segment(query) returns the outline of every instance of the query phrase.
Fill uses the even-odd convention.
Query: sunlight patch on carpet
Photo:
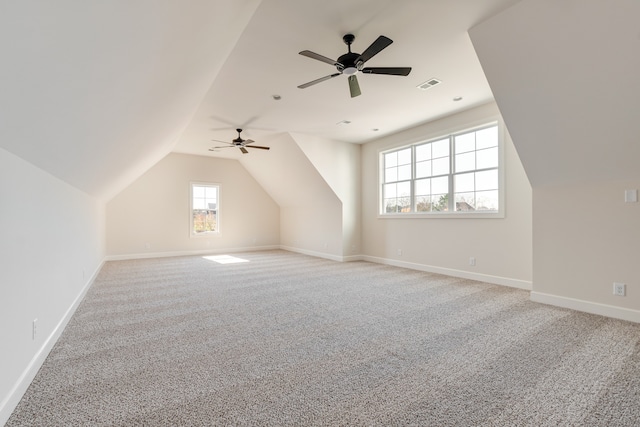
[[[229,255],[215,255],[213,256],[205,256],[202,258],[212,261],[216,262],[220,264],[230,264],[248,262],[250,261],[248,260],[236,257]]]

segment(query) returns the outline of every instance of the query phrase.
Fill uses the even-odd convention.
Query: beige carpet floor
[[[365,262],[340,263],[282,251],[233,254],[249,262],[221,264],[200,256],[107,262],[6,426],[201,426],[224,425],[293,426],[640,426],[640,325],[529,302],[527,292],[494,285]]]

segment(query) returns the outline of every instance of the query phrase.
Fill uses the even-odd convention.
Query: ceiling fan
[[[263,146],[249,145],[256,142],[250,139],[245,140],[241,138],[242,129],[239,128],[235,130],[238,132],[238,137],[232,140],[232,142],[228,142],[217,140],[212,140],[214,141],[223,143],[230,144],[226,146],[214,147],[209,149],[209,151],[216,151],[217,149],[228,148],[236,147],[240,149],[243,154],[247,154],[248,152],[246,148],[254,148],[266,150],[270,150],[270,147]]]
[[[342,37],[344,42],[348,47],[348,52],[342,55],[336,60],[331,59],[322,55],[306,50],[299,52],[299,54],[335,66],[338,72],[309,82],[298,86],[302,89],[344,74],[349,75],[348,80],[350,92],[352,98],[360,95],[361,93],[356,74],[359,72],[367,74],[382,74],[403,76],[407,76],[411,71],[411,67],[362,67],[365,63],[381,51],[390,45],[393,41],[387,37],[382,35],[377,38],[362,54],[351,52],[351,45],[355,39],[354,34],[347,34]]]

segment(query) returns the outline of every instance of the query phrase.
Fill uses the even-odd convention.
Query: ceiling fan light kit
[[[364,67],[365,63],[391,44],[393,41],[387,37],[382,35],[377,38],[362,54],[356,53],[351,51],[351,45],[355,39],[354,34],[346,34],[343,38],[344,43],[348,45],[348,52],[342,55],[336,60],[327,57],[305,49],[298,54],[335,66],[338,72],[317,79],[298,86],[298,88],[303,89],[316,84],[333,78],[343,74],[348,76],[348,81],[351,98],[361,95],[361,91],[359,85],[356,75],[359,72],[366,74],[381,74],[403,76],[409,75],[412,67]]]

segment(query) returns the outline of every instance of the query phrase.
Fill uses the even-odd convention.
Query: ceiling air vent
[[[432,78],[418,85],[417,88],[421,89],[422,90],[426,90],[441,83],[441,81],[435,78]]]

